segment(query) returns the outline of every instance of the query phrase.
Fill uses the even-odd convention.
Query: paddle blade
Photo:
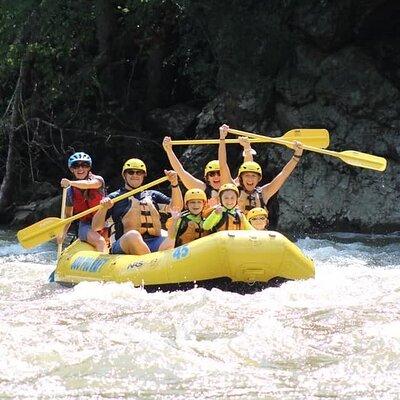
[[[337,156],[345,162],[350,165],[356,166],[369,169],[380,171],[385,171],[387,165],[387,161],[385,158],[356,151],[351,150],[347,150],[336,154]]]
[[[326,129],[306,129],[300,128],[302,129],[294,129],[287,132],[282,136],[279,138],[286,141],[294,142],[292,141],[298,141],[305,145],[325,149],[328,147],[330,142],[329,133]]]
[[[307,146],[324,149],[329,146],[329,132],[325,129],[310,129],[306,128],[294,129],[287,132],[281,137],[270,137],[258,134],[238,130],[230,128],[227,131],[239,136],[246,136],[250,138],[263,140],[269,142],[284,145],[290,148],[294,148],[293,141],[298,141]]]
[[[50,217],[40,221],[21,230],[17,232],[17,237],[20,244],[25,248],[29,249],[55,238],[55,237],[63,232],[64,225],[61,219],[56,217]]]

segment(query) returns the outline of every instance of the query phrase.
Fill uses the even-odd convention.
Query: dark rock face
[[[11,222],[11,226],[18,229],[25,227],[45,218],[50,217],[59,216],[60,212],[61,196],[49,198],[39,201],[33,202],[25,206],[16,207],[13,220]]]
[[[340,152],[351,149],[382,156],[388,159],[388,168],[384,173],[351,166],[336,158],[305,151],[301,163],[280,191],[276,208],[279,229],[309,231],[336,230],[385,231],[400,229],[400,210],[398,204],[400,184],[399,172],[400,126],[400,49],[399,45],[400,29],[393,23],[400,18],[400,5],[395,1],[330,2],[314,0],[299,2],[290,10],[282,8],[274,10],[282,19],[291,15],[290,30],[292,57],[281,64],[277,74],[268,76],[255,87],[239,93],[230,89],[204,107],[198,118],[197,131],[198,137],[218,137],[217,126],[225,122],[238,129],[264,133],[268,136],[278,136],[290,129],[304,127],[319,127],[329,129],[331,136],[330,149]],[[263,165],[265,175],[271,178],[277,174],[290,157],[292,151],[273,145],[258,145],[256,160]],[[216,150],[208,148],[188,149],[184,157],[188,169],[200,170],[208,159],[215,158]],[[240,153],[230,150],[230,164],[234,172],[240,163]],[[195,157],[198,163],[192,164]]]
[[[157,109],[150,111],[147,115],[145,125],[146,129],[161,136],[164,136],[172,134],[177,137],[182,137],[193,124],[196,117],[200,110],[183,104],[181,105],[175,105],[165,109]]]
[[[333,230],[384,231],[400,230],[399,194],[400,190],[400,24],[400,3],[396,0],[284,0],[233,2],[199,2],[202,13],[195,14],[200,18],[218,67],[216,82],[220,94],[199,109],[181,104],[148,112],[142,130],[152,133],[158,145],[164,135],[170,134],[174,138],[218,138],[218,125],[225,122],[234,128],[278,137],[292,128],[327,128],[331,135],[331,143],[329,148],[338,152],[351,149],[382,156],[388,160],[388,168],[384,173],[351,166],[336,158],[305,151],[301,161],[276,198],[271,201],[273,227],[282,230],[316,231]],[[264,183],[276,176],[291,156],[292,150],[273,144],[256,145],[257,154],[255,158],[263,167]],[[176,150],[188,171],[201,178],[205,162],[217,157],[217,146],[201,146]],[[232,174],[236,172],[242,160],[240,146],[231,146],[227,152]],[[150,153],[150,148],[142,145],[137,148],[144,154]],[[162,161],[162,156],[151,161],[158,166]]]

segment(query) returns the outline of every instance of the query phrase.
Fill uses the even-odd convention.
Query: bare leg
[[[139,232],[135,230],[131,230],[124,234],[120,239],[120,244],[123,251],[127,254],[132,254],[141,255],[150,253],[149,247],[147,245],[143,240],[142,236]]]
[[[95,247],[97,251],[104,253],[108,253],[108,250],[106,241],[104,237],[97,232],[91,229],[90,229],[87,234],[87,242]]]
[[[166,237],[159,247],[158,251],[160,251],[172,249],[175,247],[175,238],[172,238]]]

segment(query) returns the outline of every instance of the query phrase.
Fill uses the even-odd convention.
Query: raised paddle
[[[61,233],[65,225],[83,217],[96,211],[102,207],[101,203],[98,205],[66,219],[62,219],[55,217],[50,217],[42,220],[19,231],[18,230],[17,237],[20,244],[25,248],[32,248],[53,239]],[[135,194],[166,181],[168,177],[163,177],[121,195],[113,199],[114,204]]]
[[[294,129],[287,132],[282,136],[277,138],[272,138],[259,135],[261,137],[250,139],[250,143],[263,143],[274,142],[276,139],[290,142],[299,141],[307,145],[320,148],[327,148],[329,145],[329,132],[325,129]],[[198,145],[219,144],[219,139],[196,139],[194,140],[175,140],[171,141],[171,145]],[[239,136],[248,136],[246,132],[230,129],[229,132],[235,131]],[[239,139],[225,139],[227,144],[239,143]]]
[[[347,164],[355,166],[375,170],[382,171],[386,170],[387,162],[385,158],[361,152],[350,150],[339,152],[327,150],[320,148],[307,145],[303,145],[303,149],[314,152],[324,154],[330,156],[339,158]],[[265,137],[262,135],[232,129],[227,131],[236,135],[245,136],[258,139]],[[294,143],[277,138],[269,138],[271,142],[284,145],[290,148],[294,149]]]
[[[62,219],[66,218],[65,217],[66,199],[67,189],[68,188],[63,188],[62,193],[61,211],[60,218]],[[57,258],[58,260],[60,256],[62,251],[62,243],[59,243],[57,247]]]

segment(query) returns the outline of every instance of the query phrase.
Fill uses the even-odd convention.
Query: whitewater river
[[[82,283],[70,289],[47,283],[47,277],[55,267],[55,245],[49,244],[27,252],[18,245],[12,233],[0,230],[0,399],[297,399],[400,399],[400,234],[370,236],[337,234],[301,239],[296,243],[316,262],[316,279],[292,282],[251,295],[242,295],[214,290],[196,289],[186,292],[160,293],[149,294],[128,284]]]

